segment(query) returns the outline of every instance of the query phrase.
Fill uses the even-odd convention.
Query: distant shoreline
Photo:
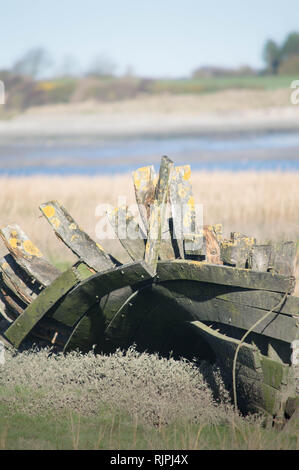
[[[86,141],[90,142],[98,140],[119,139],[195,136],[231,136],[251,133],[288,132],[299,132],[299,105],[290,105],[289,89],[272,91],[234,90],[203,95],[165,95],[113,102],[88,102],[36,107],[7,119],[0,119],[0,144],[15,142],[46,141]]]

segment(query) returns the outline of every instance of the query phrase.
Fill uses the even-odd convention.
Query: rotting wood
[[[149,222],[148,238],[147,239],[145,253],[145,260],[154,272],[157,266],[158,258],[164,255],[168,257],[166,254],[161,252],[161,246],[162,230],[164,226],[165,210],[165,206],[167,201],[170,179],[173,166],[173,162],[168,157],[164,156],[161,161],[158,183],[155,189],[155,196],[153,204],[151,206],[151,210]]]
[[[272,360],[261,355],[256,347],[243,342],[241,346],[237,362],[237,389],[240,407],[247,412],[258,412],[262,406],[270,415],[281,414],[286,405],[287,397],[295,393],[293,379],[288,377],[293,373],[291,367],[284,364],[280,364]],[[227,376],[231,376],[233,358],[240,341],[225,336],[215,331],[203,323],[197,321],[192,323],[198,330],[199,335],[203,337],[210,345],[216,353]],[[288,384],[288,393],[285,389]]]
[[[269,269],[275,272],[280,274],[293,276],[295,272],[296,256],[296,243],[292,241],[284,242],[276,243],[272,244],[272,249]]]
[[[156,174],[153,165],[150,166],[142,167],[132,172],[135,195],[139,210],[142,221],[146,232],[148,231],[148,225],[150,214],[150,208],[154,201],[155,195],[155,190],[158,178]]]
[[[154,292],[159,292],[159,294],[170,301],[175,301],[177,310],[187,311],[196,320],[217,323],[238,328],[245,331],[252,327],[255,322],[265,314],[266,310],[251,306],[244,305],[237,302],[224,300],[215,296],[209,297],[201,283],[193,283],[188,290],[185,295],[175,296],[175,286],[169,286],[169,283],[160,283],[155,286]],[[262,334],[266,340],[273,338],[290,344],[293,341],[299,337],[299,330],[295,317],[282,315],[274,311],[268,318],[257,326],[252,332]],[[182,285],[182,292],[185,289]]]
[[[231,240],[227,241],[223,241],[221,244],[221,258],[224,264],[235,266],[238,268],[244,268],[248,267],[249,259],[252,247],[256,242],[256,241],[253,237],[249,237],[238,232],[231,232]]]
[[[170,200],[172,213],[173,217],[174,235],[177,242],[180,256],[183,260],[185,255],[204,255],[203,246],[203,229],[202,225],[197,219],[193,194],[192,187],[190,179],[191,175],[191,170],[190,165],[175,167],[171,177],[170,186]]]
[[[9,344],[26,348],[32,339],[66,352],[79,348],[83,353],[90,350],[108,352],[118,347],[125,348],[134,342],[147,350],[164,354],[171,350],[171,343],[176,337],[173,332],[184,328],[185,323],[200,322],[201,347],[195,345],[195,356],[221,360],[226,371],[237,387],[238,400],[246,410],[255,411],[262,409],[278,418],[283,418],[286,399],[292,400],[294,362],[289,346],[298,338],[299,320],[299,298],[292,296],[295,283],[294,272],[296,247],[294,242],[282,242],[261,246],[254,238],[232,231],[230,240],[223,240],[221,224],[202,226],[201,219],[197,220],[190,179],[190,169],[188,165],[174,169],[172,160],[163,156],[158,179],[152,166],[138,169],[133,175],[135,192],[141,218],[147,234],[142,234],[140,223],[123,206],[111,212],[110,219],[120,241],[134,262],[121,266],[120,262],[107,253],[77,226],[76,222],[56,200],[42,205],[41,209],[58,236],[81,260],[63,274],[53,267],[17,225],[8,225],[0,233],[10,252],[0,262],[0,301],[1,337]],[[182,338],[192,346],[194,336],[186,334],[184,329]],[[176,203],[187,206],[187,212],[183,214],[175,207]],[[169,202],[171,210],[170,216],[165,209]],[[127,232],[133,230],[133,238]]]
[[[218,225],[204,225],[203,230],[203,251],[205,254],[205,259],[207,263],[213,264],[217,264],[222,265],[220,245],[221,235],[221,230],[218,223]]]
[[[249,267],[254,271],[262,271],[266,272],[268,269],[270,265],[271,256],[272,252],[272,245],[255,245],[257,244],[253,245],[249,256]]]
[[[16,262],[26,271],[29,276],[38,281],[41,285],[46,286],[50,285],[59,275],[60,271],[51,264],[18,225],[14,224],[15,225],[9,225],[0,229],[0,235]]]
[[[38,296],[43,287],[37,281],[33,281],[19,265],[15,261],[11,254],[9,254],[0,260],[0,270],[2,273],[2,278],[4,283],[19,297],[26,303],[28,304]]]
[[[129,210],[127,206],[121,206],[108,211],[107,212],[108,219],[120,242],[133,261],[141,260],[144,258],[145,250],[145,244],[146,236],[141,228],[139,224]]]
[[[5,336],[15,347],[19,346],[25,337],[29,334],[32,329],[47,313],[58,301],[64,297],[66,293],[70,291],[75,285],[79,283],[82,278],[82,274],[91,275],[90,270],[89,273],[84,263],[78,263],[78,264],[70,268],[53,281],[51,285],[44,289],[36,299],[23,311],[21,316],[5,331]]]
[[[281,275],[273,273],[255,272],[245,269],[226,266],[208,264],[204,262],[185,260],[174,260],[170,262],[168,261],[158,262],[157,270],[158,280],[164,281],[169,280],[177,280],[181,279],[212,283],[221,285],[241,287],[249,289],[258,289],[284,293],[289,291],[293,278],[288,276]]]
[[[51,201],[41,205],[40,208],[42,212],[54,230],[56,234],[72,251],[75,254],[91,268],[98,272],[104,271],[115,266],[115,263],[112,261],[110,256],[106,254],[102,247],[91,239],[88,234],[81,230],[78,225],[64,207],[56,201]]]
[[[51,317],[57,320],[65,323],[69,326],[74,326],[81,317],[95,304],[100,302],[101,298],[109,293],[127,286],[133,286],[144,282],[153,278],[154,274],[143,260],[142,262],[131,263],[112,270],[101,273],[95,274],[85,281],[81,282],[79,286],[72,291],[61,303],[56,310],[52,312]]]

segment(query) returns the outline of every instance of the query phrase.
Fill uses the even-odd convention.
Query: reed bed
[[[98,239],[96,230],[101,217],[96,214],[96,208],[103,204],[117,205],[120,197],[125,198],[128,205],[135,204],[135,198],[131,174],[122,175],[87,177],[51,177],[41,176],[18,178],[0,178],[1,191],[0,204],[0,225],[4,226],[10,223],[18,223],[50,260],[57,264],[75,260],[74,256],[55,236],[47,221],[42,216],[38,208],[41,203],[54,199],[62,203],[81,227],[107,250],[124,262],[129,259],[118,241],[104,238]],[[226,238],[233,231],[239,231],[254,236],[261,242],[272,240],[299,240],[299,173],[281,172],[192,172],[192,180],[195,202],[203,205],[205,224],[222,223]],[[1,247],[1,255],[7,251]]]

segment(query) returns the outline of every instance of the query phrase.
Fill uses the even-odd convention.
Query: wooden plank
[[[253,270],[254,271],[262,271],[267,272],[268,269],[270,265],[271,256],[272,252],[272,245],[255,245],[257,244],[253,245],[249,256],[249,268]]]
[[[170,200],[172,213],[173,217],[174,235],[177,240],[180,256],[183,260],[185,258],[185,254],[192,255],[204,255],[203,246],[203,235],[202,228],[196,218],[195,206],[191,182],[190,180],[191,174],[190,165],[185,165],[183,166],[175,167],[170,182]]]
[[[296,243],[292,241],[282,242],[265,245],[253,245],[249,258],[250,262],[249,265],[252,270],[261,271],[272,271],[279,274],[294,276],[296,261]]]
[[[145,252],[145,260],[154,272],[155,271],[159,256],[164,256],[168,258],[164,247],[163,254],[161,248],[162,228],[164,227],[165,207],[167,201],[171,172],[173,169],[173,163],[167,156],[162,157],[159,175],[159,179],[155,191],[155,197],[153,205],[151,207],[148,235]]]
[[[294,318],[298,318],[299,312],[299,298],[291,295],[287,297],[284,303],[279,309],[275,309],[274,307],[280,303],[285,294],[261,290],[244,288],[203,282],[191,282],[184,280],[177,281],[173,280],[167,282],[163,282],[163,286],[172,292],[172,296],[177,297],[190,297],[191,300],[194,296],[199,296],[204,300],[218,298],[229,302],[233,302],[242,305],[249,306],[264,310],[272,310],[274,308],[274,311],[284,315],[293,316]]]
[[[141,260],[144,258],[145,250],[145,244],[146,236],[142,230],[139,224],[135,219],[126,206],[121,206],[108,211],[107,212],[108,219],[120,242],[133,261]]]
[[[33,281],[26,273],[25,271],[21,269],[12,256],[9,254],[0,260],[0,270],[2,273],[2,278],[4,283],[22,300],[27,304],[31,303],[32,299],[33,301],[44,287],[36,281]]]
[[[158,178],[156,174],[153,165],[137,169],[137,170],[132,172],[134,186],[136,199],[138,206],[141,218],[146,232],[148,231],[148,225],[150,214],[150,208],[154,201],[155,195],[155,190]]]
[[[91,268],[98,272],[104,271],[115,266],[115,264],[110,257],[103,249],[100,245],[90,238],[88,234],[81,230],[78,225],[63,206],[56,201],[51,201],[41,205],[40,210],[53,228],[56,234],[65,244],[68,248]]]
[[[187,260],[173,260],[172,262],[166,261],[159,261],[157,267],[157,277],[158,281],[163,281],[184,279],[217,284],[254,289],[266,290],[285,293],[289,290],[294,280],[287,276],[279,275],[274,273],[254,272],[249,270],[227,266],[213,265],[202,262]]]
[[[253,237],[249,237],[238,232],[231,232],[231,240],[227,241],[223,241],[220,246],[221,256],[223,263],[240,268],[248,267],[250,253],[253,245],[257,242]]]
[[[203,229],[203,253],[205,253],[205,259],[207,263],[213,264],[217,264],[222,265],[223,263],[221,259],[221,253],[219,240],[221,239],[222,226],[219,224],[215,225],[205,225]]]
[[[132,286],[141,284],[153,278],[154,274],[144,261],[141,262],[131,263],[102,273],[98,273],[92,276],[85,281],[81,282],[60,304],[57,308],[51,312],[51,317],[69,326],[74,326],[87,311],[95,304],[100,302],[101,298],[114,291],[127,286]]]
[[[171,283],[156,284],[153,288],[153,292],[157,293],[170,301],[176,301],[176,306],[171,307],[175,310],[188,312],[194,320],[216,323],[235,327],[245,331],[252,327],[267,311],[262,309],[246,305],[231,301],[227,301],[217,297],[208,295],[211,293],[201,284],[192,282],[192,286],[186,286],[186,281],[182,281],[183,284],[180,290],[180,297],[176,296],[176,286],[172,286]],[[296,319],[290,316],[283,315],[273,312],[252,331],[269,338],[273,338],[286,343],[290,343],[299,337],[299,330]],[[290,344],[285,346],[290,348]]]
[[[78,323],[75,327],[70,336],[64,347],[64,351],[65,353],[70,351],[79,349],[83,354],[91,350],[94,345],[97,349],[104,345],[105,339],[105,326],[103,317],[99,308],[99,304],[95,304]]]
[[[192,308],[194,313],[199,320],[204,321],[218,322],[225,325],[230,325],[244,330],[244,332],[253,326],[267,311],[231,302],[224,301],[220,299],[214,299],[197,302],[193,299],[192,306],[189,306],[189,312]],[[298,337],[299,330],[295,319],[289,316],[282,315],[273,312],[252,331],[258,333],[266,337],[271,338],[290,343]],[[177,299],[179,304],[182,302],[181,299]]]
[[[38,248],[33,243],[25,233],[18,225],[12,224],[0,229],[0,235],[15,260],[26,272],[29,276],[38,281],[41,285],[46,286],[50,285],[52,281],[59,277],[60,271],[53,266],[44,256]]]
[[[90,275],[90,272],[84,263],[78,263],[78,264],[70,268],[53,281],[51,285],[44,289],[34,301],[29,304],[22,314],[5,332],[5,336],[15,347],[19,347],[24,338],[28,335],[34,326],[47,314],[50,309],[70,291],[73,287],[79,283],[82,278]]]
[[[236,369],[236,381],[238,404],[242,410],[257,412],[263,409],[272,415],[283,412],[288,396],[291,396],[294,391],[293,382],[287,379],[291,373],[291,368],[287,365],[278,363],[261,355],[256,347],[243,342],[240,348],[237,358]],[[199,335],[211,346],[221,364],[222,369],[226,373],[227,377],[232,377],[232,370],[235,353],[241,341],[222,335],[201,322],[191,322],[198,331]],[[289,384],[286,390],[286,382]]]
[[[26,307],[26,304],[17,297],[11,289],[7,286],[2,283],[0,287],[0,293],[1,301],[5,304],[6,308],[5,312],[6,311],[8,310],[8,316],[14,320],[15,319],[19,317],[23,312]]]
[[[235,290],[231,292],[218,293],[216,297],[224,300],[231,301],[244,305],[250,306],[266,310],[271,310],[274,306],[278,304],[282,297],[282,293],[270,292],[262,290]],[[280,315],[281,314],[292,316],[299,316],[299,298],[292,296],[288,296],[285,302],[279,310]],[[273,312],[277,312],[276,308]]]
[[[289,241],[285,242],[276,243],[272,244],[272,250],[270,262],[270,269],[279,274],[294,276],[295,271],[296,259],[296,253],[297,249],[295,241]]]

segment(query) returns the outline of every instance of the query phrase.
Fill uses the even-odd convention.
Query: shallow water
[[[289,132],[270,132],[272,133],[255,134],[251,133],[227,136],[194,136],[137,138],[117,139],[112,140],[80,139],[76,141],[61,141],[50,139],[44,141],[16,142],[0,145],[0,175],[18,176],[39,174],[50,175],[92,175],[122,173],[130,171],[144,165],[153,164],[158,167],[162,155],[168,155],[177,165],[190,163],[193,170],[224,170],[231,171],[252,170],[259,171],[266,170],[299,171],[299,133]]]

